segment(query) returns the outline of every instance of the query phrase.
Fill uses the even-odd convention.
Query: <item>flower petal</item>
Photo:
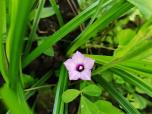
[[[80,79],[85,80],[91,80],[91,70],[85,70],[82,72],[81,73]]]
[[[79,64],[83,62],[85,58],[83,54],[81,54],[78,50],[74,55],[73,53],[72,60],[75,61],[76,64]]]
[[[69,80],[78,80],[80,77],[80,73],[75,71],[70,71],[69,74]]]
[[[76,66],[72,59],[69,59],[65,61],[64,64],[68,71],[73,70],[74,70]]]
[[[84,60],[84,62],[85,68],[90,69],[88,70],[92,69],[92,68],[94,64],[95,60],[94,60],[90,58],[87,58],[87,56]]]

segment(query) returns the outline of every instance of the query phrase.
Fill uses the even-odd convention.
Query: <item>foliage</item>
[[[147,114],[152,112],[152,110],[148,111],[147,109],[152,107],[152,101],[150,100],[152,96],[152,43],[152,5],[150,0],[78,0],[74,2],[69,0],[67,1],[72,9],[76,8],[77,15],[74,15],[72,19],[66,18],[60,2],[56,2],[55,0],[22,0],[0,0],[0,26],[0,83],[3,82],[0,87],[0,107],[4,102],[5,106],[0,111],[0,113],[15,114],[27,114],[40,113],[37,107],[39,107],[38,101],[41,101],[40,109],[43,107],[53,114],[71,114],[75,113],[80,114],[122,114],[126,113],[131,114]],[[76,50],[80,50],[88,57],[92,58],[96,63],[92,72],[92,81],[86,81],[82,80],[76,81],[68,81],[68,73],[63,64],[63,62],[73,54]],[[40,23],[46,19],[53,19],[53,23],[57,23],[57,28],[53,29],[55,33],[41,35],[40,32],[44,33],[47,31],[41,31]],[[47,94],[42,95],[40,89],[46,89]],[[48,67],[44,67],[43,62],[47,65],[51,65]],[[58,50],[54,47],[62,47]],[[74,102],[75,108],[71,107]],[[51,100],[48,100],[48,93]],[[70,112],[72,108],[75,112]],[[48,58],[52,61],[47,62]],[[77,35],[73,34],[74,31]],[[47,102],[49,102],[47,107]]]

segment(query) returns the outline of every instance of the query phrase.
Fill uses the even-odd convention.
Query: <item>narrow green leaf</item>
[[[33,39],[34,39],[34,35],[36,34],[36,29],[37,31],[38,24],[40,20],[40,15],[42,10],[45,3],[45,1],[44,0],[40,0],[39,3],[38,9],[36,11],[32,26],[30,36],[29,34],[29,38],[26,45],[25,50],[25,56],[28,54],[31,48]]]
[[[79,96],[81,92],[79,90],[73,89],[69,89],[65,91],[64,92],[62,96],[62,100],[66,103],[68,103],[72,101],[77,97]]]
[[[30,4],[31,6],[31,1],[29,0],[27,0],[23,2],[19,0],[17,0],[17,4],[16,9],[17,11],[15,16],[17,17],[13,19],[12,18],[11,23],[8,37],[7,38],[7,44],[6,42],[7,47],[6,48],[10,51],[7,51],[8,58],[10,63],[9,64],[9,78],[11,83],[10,83],[12,88],[16,88],[16,87],[15,83],[16,85],[19,81],[20,83],[20,75],[19,77],[20,70],[19,66],[20,66],[21,55],[23,40],[23,38],[25,31],[28,18],[28,15],[31,7]]]
[[[71,21],[66,24],[52,35],[50,37],[34,50],[23,60],[22,66],[25,67],[36,58],[51,46],[52,46],[60,40],[70,32],[76,28],[82,23],[86,20],[95,12],[95,8],[96,8],[98,2],[97,2],[93,4],[88,8],[82,12],[77,16],[71,20]]]
[[[50,2],[57,16],[58,21],[60,26],[63,26],[64,24],[63,18],[59,9],[57,5],[55,0],[50,0]]]
[[[1,10],[0,11],[0,26],[1,24],[0,31],[0,71],[3,77],[7,84],[9,80],[8,79],[7,75],[7,71],[6,62],[5,64],[6,60],[6,59],[4,55],[4,50],[3,39],[4,39],[3,35],[5,31],[5,27],[6,17],[6,4],[5,0],[1,0],[0,3]]]
[[[68,84],[67,79],[68,75],[66,70],[64,66],[62,65],[60,70],[59,79],[57,86],[55,98],[55,101],[53,110],[53,114],[64,114],[64,109],[63,111],[64,107],[63,109],[64,106],[64,102],[62,100],[62,95],[65,90],[67,87],[67,82]],[[61,110],[62,108],[62,111],[59,110]]]

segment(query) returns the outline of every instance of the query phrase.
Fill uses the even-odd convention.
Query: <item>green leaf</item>
[[[85,97],[83,96],[81,96],[80,110],[81,114],[106,114],[104,113],[103,113],[98,109],[96,105]]]
[[[107,101],[101,100],[97,100],[99,101],[95,102],[96,105],[100,111],[105,113],[106,114],[124,114],[121,110],[112,105],[112,103]]]
[[[46,50],[50,47],[52,46],[60,40],[70,32],[74,30],[76,28],[82,23],[90,17],[91,17],[91,15],[95,12],[95,8],[96,8],[98,2],[97,2],[93,4],[92,5],[82,12],[77,16],[74,18],[69,22],[62,27],[52,35],[39,46],[28,55],[27,56],[23,61],[22,66],[25,67],[36,58]]]
[[[5,87],[0,88],[0,95],[2,98],[4,102],[11,112],[11,114],[33,114],[26,103],[25,102],[21,102],[19,101],[19,97],[14,93],[15,92],[11,90],[13,89],[11,89],[6,85],[3,86]]]
[[[3,77],[7,84],[9,80],[7,76],[7,69],[8,71],[7,66],[6,62],[7,64],[6,60],[7,60],[5,55],[3,42],[4,38],[3,35],[5,32],[5,30],[6,26],[5,28],[6,24],[5,26],[6,22],[6,1],[5,0],[1,0],[0,3],[1,10],[0,11],[0,26],[1,24],[0,31],[0,64],[1,62],[0,67],[0,71]]]
[[[82,91],[82,93],[86,94],[90,96],[100,96],[102,91],[100,87],[94,84],[92,84],[88,86],[83,88]]]
[[[122,66],[120,71],[120,69],[112,68],[114,69],[110,69],[115,73],[121,77],[125,80],[134,85],[137,86],[143,90],[150,96],[152,96],[152,87],[147,84],[140,78],[134,74],[130,72],[124,71],[121,69],[127,70],[123,67]]]
[[[70,55],[83,44],[88,40],[93,37],[96,33],[102,30],[107,26],[108,26],[109,23],[115,19],[116,19],[120,16],[122,15],[132,7],[133,6],[129,3],[125,1],[126,2],[122,1],[118,1],[120,2],[115,2],[115,3],[109,10],[108,12],[107,10],[107,13],[99,18],[92,24],[87,27],[76,39],[76,40],[72,42],[72,46],[70,48],[67,53],[67,55]],[[103,7],[105,7],[105,4],[107,3],[103,4]]]
[[[50,0],[50,2],[55,12],[60,26],[63,26],[64,24],[63,18],[59,9],[56,3],[56,0]]]
[[[121,56],[121,51],[124,51],[127,47],[126,46],[134,37],[136,33],[136,32],[130,29],[124,29],[126,30],[122,30],[118,32],[117,36],[118,42],[119,44],[117,49],[115,50],[114,55],[115,56],[119,57],[120,54]]]
[[[46,55],[49,56],[54,56],[54,51],[53,47],[51,47],[49,48],[42,53]],[[43,40],[39,40],[38,43],[38,45],[41,45],[43,42]],[[45,38],[44,40],[46,40]]]
[[[32,45],[32,43],[34,39],[35,33],[36,35],[36,30],[37,30],[40,19],[40,13],[41,13],[45,3],[46,2],[42,0],[40,1],[39,1],[37,10],[35,14],[31,29],[31,32],[30,32],[28,40],[26,45],[24,54],[25,56],[30,52]]]
[[[137,94],[130,94],[128,95],[127,96],[128,100],[130,100],[131,104],[138,109],[142,109],[146,108],[147,104],[148,106],[148,101],[143,97]]]
[[[117,35],[117,40],[118,38],[119,45],[123,46],[127,45],[134,36],[135,36],[136,32],[131,29],[126,29],[119,31]]]
[[[24,88],[32,84],[34,80],[35,79],[31,76],[26,74],[23,74],[22,77],[24,85]]]
[[[54,106],[53,110],[53,114],[64,114],[64,102],[62,100],[62,95],[65,90],[66,90],[68,82],[67,83],[68,79],[68,75],[67,71],[64,66],[63,63],[60,70],[58,85],[57,83],[57,86],[55,98]]]
[[[44,18],[49,17],[54,15],[55,13],[52,7],[45,7],[47,8],[43,8],[40,14],[40,18]],[[36,9],[32,11],[30,15],[30,20],[33,20],[36,12],[37,12],[38,9]]]
[[[152,15],[152,11],[151,13],[152,9],[152,4],[151,6],[152,2],[151,0],[127,0],[134,5],[139,8],[146,18],[150,18]]]
[[[113,84],[107,82],[105,79],[98,75],[97,75],[92,78],[98,83],[106,90],[107,90],[110,95],[118,102],[127,113],[132,114],[140,114],[140,112],[133,107],[129,102],[130,101],[126,100],[125,96],[124,98],[123,95],[113,86],[115,85],[111,85]]]
[[[69,89],[65,91],[64,92],[62,96],[62,100],[66,103],[68,103],[72,101],[77,97],[80,95],[81,91],[74,89]]]

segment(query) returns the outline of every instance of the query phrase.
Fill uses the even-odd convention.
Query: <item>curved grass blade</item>
[[[34,50],[24,59],[22,64],[23,68],[27,66],[31,62],[41,54],[47,49],[56,43],[60,40],[70,32],[76,28],[82,23],[90,17],[91,17],[92,14],[94,14],[95,10],[96,7],[98,2],[97,2],[93,4],[88,8],[82,12],[77,16],[71,20],[71,21],[66,24],[52,35],[52,36],[49,37],[49,39],[45,40],[41,45]]]
[[[104,88],[106,89],[104,90],[107,90],[112,97],[117,101],[128,114],[140,114],[140,112],[133,107],[129,102],[130,101],[126,100],[126,98],[121,95],[119,91],[114,88],[114,85],[113,85],[109,83],[105,81],[107,80],[104,80],[101,76],[97,75],[92,78]]]

